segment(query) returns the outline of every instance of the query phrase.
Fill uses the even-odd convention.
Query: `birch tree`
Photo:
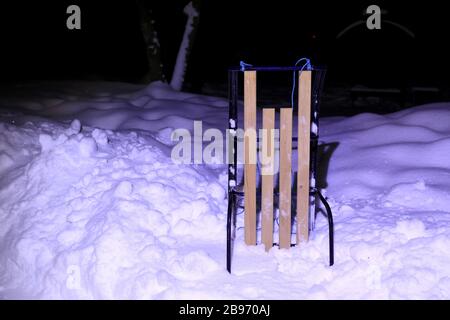
[[[192,50],[194,40],[199,20],[199,1],[194,1],[189,2],[185,7],[184,12],[187,16],[187,20],[185,29],[183,37],[178,53],[170,84],[172,88],[178,91],[182,89],[186,71],[189,55]]]

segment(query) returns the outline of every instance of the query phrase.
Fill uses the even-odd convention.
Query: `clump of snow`
[[[68,140],[68,136],[64,134],[59,135],[55,140],[50,134],[40,134],[39,137],[39,142],[42,149],[42,151],[47,151],[52,149],[56,146],[58,146],[62,144]]]
[[[307,244],[287,250],[273,249],[266,253],[263,246],[246,246],[243,240],[242,215],[239,215],[232,276],[225,271],[227,165],[176,165],[170,158],[170,144],[168,140],[173,128],[193,129],[193,120],[204,120],[203,127],[228,128],[226,100],[173,91],[168,85],[154,83],[146,88],[120,84],[66,83],[46,92],[36,87],[20,88],[20,94],[0,98],[0,256],[0,298],[139,299],[301,299],[357,298],[368,299],[441,299],[450,297],[450,165],[448,161],[450,134],[450,104],[427,105],[384,116],[364,114],[349,118],[321,119],[321,140],[338,145],[330,158],[326,191],[335,215],[336,265],[328,267],[328,232],[325,217],[318,215],[315,231]]]
[[[108,144],[108,138],[107,133],[103,130],[96,128],[92,131],[92,136],[95,140],[96,143],[104,146]]]
[[[97,150],[97,144],[95,140],[93,138],[89,137],[83,137],[80,141],[79,146],[80,154],[85,157],[89,157],[93,155]]]
[[[78,119],[75,119],[71,122],[70,126],[66,131],[67,134],[70,135],[77,134],[81,132],[81,124],[79,120]]]
[[[415,183],[401,183],[392,187],[385,196],[384,200],[388,202],[392,205],[403,206],[412,209],[418,209],[432,211],[446,211],[450,202],[450,192],[441,188],[431,185],[427,185],[422,181]]]
[[[398,221],[396,227],[396,231],[406,236],[407,240],[410,240],[416,238],[424,237],[426,234],[425,230],[426,228],[423,222],[419,220],[415,219],[410,219],[412,220],[404,220]]]

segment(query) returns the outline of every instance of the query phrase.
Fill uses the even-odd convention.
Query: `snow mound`
[[[450,190],[450,163],[447,158],[450,153],[450,128],[448,124],[450,120],[450,109],[448,105],[440,104],[422,106],[385,116],[369,114],[362,114],[351,118],[339,120],[332,123],[326,121],[322,133],[322,138],[329,143],[338,141],[338,146],[335,151],[330,162],[328,178],[329,193],[336,197],[344,199],[368,199],[389,191],[386,199],[395,203],[426,208],[439,210],[443,208],[443,203],[447,203],[449,195],[445,192],[433,192],[433,190]],[[407,186],[414,186],[418,179],[427,185],[425,193],[419,196],[416,188]],[[409,200],[396,197],[398,193],[409,193],[409,191],[416,193],[417,197],[411,196]],[[426,203],[435,203],[428,207]]]
[[[149,134],[115,133],[106,136],[110,143],[105,144],[105,136],[94,130],[66,135],[73,127],[73,122],[69,128],[28,124],[28,128],[42,133],[32,139],[33,144],[40,149],[21,170],[22,174],[0,190],[1,215],[2,225],[0,231],[2,242],[0,270],[4,298],[30,297],[67,298],[155,298],[169,287],[156,275],[166,273],[175,279],[202,278],[220,268],[218,264],[206,252],[186,246],[193,240],[214,241],[221,238],[225,224],[225,188],[215,179],[209,180],[197,172],[194,167],[173,165],[170,159],[154,146],[155,142]],[[141,279],[137,282],[128,280],[135,276]],[[16,145],[23,143],[17,135]]]
[[[337,145],[329,160],[326,191],[335,217],[335,266],[328,267],[328,232],[326,219],[318,214],[315,230],[307,244],[287,250],[273,249],[266,253],[263,246],[245,246],[243,228],[237,228],[232,275],[225,270],[227,169],[225,165],[177,165],[170,160],[171,134],[174,128],[192,129],[194,120],[204,120],[203,127],[228,127],[226,102],[222,99],[172,91],[168,85],[156,82],[146,87],[111,83],[47,83],[47,91],[38,85],[19,86],[0,99],[0,298],[95,299],[344,299],[448,299],[450,294],[450,166],[448,159],[450,144],[450,104],[427,105],[384,116],[364,114],[349,118],[321,119],[321,140]],[[244,218],[238,215],[238,227]]]
[[[33,117],[51,118],[61,120],[74,121],[68,130],[78,134],[80,128],[80,122],[87,126],[104,129],[113,130],[134,129],[143,130],[157,134],[161,130],[167,129],[167,124],[174,128],[180,128],[193,129],[193,120],[202,119],[204,128],[220,128],[224,126],[228,112],[228,103],[225,99],[203,96],[175,91],[167,84],[160,82],[154,82],[145,87],[136,85],[107,83],[94,84],[84,83],[51,83],[47,84],[48,89],[42,92],[42,85],[30,85],[25,90],[21,87],[9,90],[8,95],[0,99],[1,105],[6,106],[8,111],[13,112],[20,111]],[[18,123],[23,122],[24,116],[13,117]],[[48,99],[48,95],[64,98],[56,100]]]
[[[441,188],[426,185],[423,180],[413,184],[409,183],[404,183],[393,186],[388,192],[384,198],[385,202],[385,205],[389,206],[396,205],[406,207],[412,209],[418,209],[430,211],[448,211],[449,209],[448,205],[450,202],[450,192]]]

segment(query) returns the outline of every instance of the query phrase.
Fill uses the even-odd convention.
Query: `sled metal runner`
[[[236,236],[236,223],[238,211],[244,209],[244,240],[247,245],[256,245],[258,230],[262,231],[259,243],[264,243],[267,252],[274,246],[288,248],[308,241],[309,235],[314,229],[316,216],[321,210],[319,202],[324,206],[329,228],[329,266],[334,265],[334,232],[332,212],[328,203],[315,184],[317,180],[319,136],[319,103],[326,70],[315,66],[306,71],[299,67],[260,67],[248,66],[244,69],[235,68],[229,69],[229,126],[230,136],[228,148],[228,201],[227,224],[227,270],[231,273],[234,243]],[[280,113],[278,123],[280,140],[279,147],[279,183],[277,188],[274,184],[275,174],[261,174],[261,188],[256,183],[258,164],[250,161],[252,148],[251,137],[244,136],[244,146],[243,183],[238,184],[238,138],[235,133],[238,128],[239,77],[244,77],[243,86],[243,97],[244,103],[243,118],[244,130],[257,130],[257,109],[261,110],[262,118],[262,128],[269,132],[276,128],[276,112]],[[266,71],[295,73],[297,84],[297,98],[293,105],[283,106],[257,107],[256,86],[256,75]],[[254,147],[266,154],[270,154],[269,163],[272,166],[276,154],[271,134],[265,134],[262,138],[254,137]],[[293,149],[298,153],[298,163],[294,188],[292,188],[292,163],[291,158]],[[293,220],[296,220],[296,241],[291,243]],[[293,112],[297,112],[298,128],[293,127]],[[275,223],[277,224],[279,240],[273,239]],[[292,137],[292,129],[298,129],[298,137]],[[279,213],[278,218],[275,217],[275,208]],[[259,220],[261,227],[257,229]]]

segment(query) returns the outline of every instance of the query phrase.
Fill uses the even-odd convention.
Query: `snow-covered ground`
[[[221,298],[282,299],[316,298],[435,299],[450,298],[450,123],[450,104],[425,105],[384,116],[364,114],[349,118],[328,118],[321,121],[321,140],[337,145],[329,163],[326,194],[331,203],[335,218],[335,266],[328,267],[328,232],[325,218],[319,215],[315,232],[308,244],[288,250],[273,249],[267,254],[262,246],[248,247],[242,243],[242,229],[238,229],[232,275],[225,270],[226,226],[226,167],[222,165],[177,165],[172,162],[170,134],[176,128],[192,129],[194,120],[202,120],[204,128],[227,128],[227,102],[218,98],[175,92],[162,83],[154,83],[147,87],[113,83],[49,83],[43,91],[41,85],[18,86],[0,94],[0,298],[103,299],[217,299]]]

